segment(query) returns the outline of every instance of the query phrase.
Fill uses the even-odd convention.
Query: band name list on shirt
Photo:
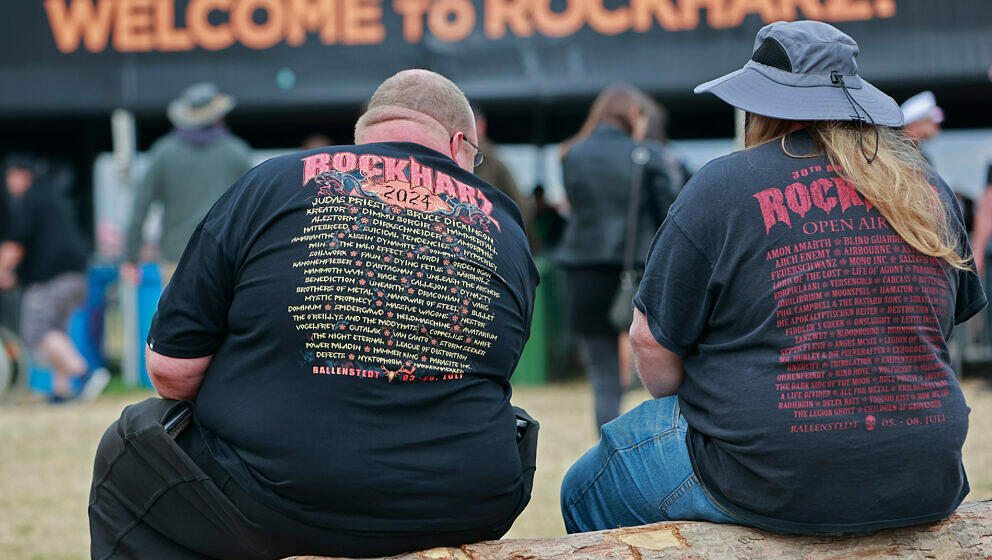
[[[386,180],[382,173],[368,177],[353,168],[345,173],[333,168],[312,177],[317,191],[307,212],[310,222],[293,242],[306,245],[308,258],[292,263],[303,272],[303,284],[296,289],[303,301],[288,308],[297,330],[307,335],[302,357],[314,375],[339,375],[398,382],[458,380],[471,370],[471,362],[486,353],[498,338],[487,329],[494,316],[489,307],[501,294],[490,287],[496,252],[488,226],[494,223],[476,206],[466,210],[462,201],[432,194],[429,189],[413,188],[408,176]],[[426,178],[426,169],[435,177],[443,174],[418,165],[417,173]]]
[[[791,415],[790,433],[799,433],[921,425],[943,422],[942,398],[949,394],[948,374],[936,351],[944,341],[939,322],[951,307],[948,281],[938,259],[920,254],[898,236],[872,206],[861,198],[848,182],[835,176],[815,179],[808,185],[797,181],[782,189],[772,188],[755,194],[767,232],[779,224],[800,228],[806,239],[767,249],[776,308],[775,323],[794,344],[779,350],[779,361],[786,369],[777,375],[774,389],[779,395],[778,409]],[[858,206],[857,213],[843,215]]]

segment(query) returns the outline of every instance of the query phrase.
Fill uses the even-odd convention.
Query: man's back
[[[149,168],[137,195],[135,209],[140,214],[138,223],[132,224],[128,242],[128,252],[135,256],[139,247],[142,223],[148,204],[155,200],[161,201],[164,209],[162,238],[160,244],[163,259],[174,262],[178,261],[184,247],[194,229],[213,204],[229,186],[251,168],[250,148],[244,141],[228,133],[208,142],[191,142],[182,138],[179,133],[172,133],[159,140],[151,150]]]
[[[409,142],[330,148],[273,159],[249,173],[223,196],[191,238],[188,252],[163,298],[150,341],[155,352],[179,358],[215,354],[197,399],[197,417],[212,455],[252,497],[303,521],[326,527],[365,530],[464,530],[497,523],[514,515],[523,495],[508,381],[528,335],[537,279],[518,212],[509,199],[437,152]],[[184,338],[197,331],[196,342]]]

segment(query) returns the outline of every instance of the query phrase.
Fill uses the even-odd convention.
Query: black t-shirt
[[[30,188],[21,197],[12,200],[10,209],[11,223],[4,233],[6,239],[25,245],[25,257],[17,269],[18,281],[24,286],[49,280],[63,273],[85,271],[87,257],[87,246],[69,202],[46,181],[37,178]]]
[[[951,367],[946,341],[954,325],[971,317],[987,304],[977,274],[957,271],[940,260],[922,255],[903,241],[873,207],[821,157],[793,158],[785,154],[779,141],[717,159],[698,172],[678,198],[654,241],[635,305],[643,312],[657,341],[683,358],[686,375],[677,395],[690,429],[686,440],[696,473],[711,497],[724,509],[755,525],[782,532],[807,533],[855,532],[940,519],[954,510],[969,490],[960,456],[970,413]],[[970,251],[950,189],[935,174],[931,180],[945,200],[950,224],[962,251]],[[788,137],[790,154],[814,153],[810,136],[802,130]]]
[[[509,198],[436,151],[409,142],[326,148],[272,159],[252,170],[230,188],[196,229],[160,302],[148,341],[156,352],[181,359],[214,354],[197,399],[196,413],[211,453],[252,497],[302,521],[330,528],[382,531],[472,530],[508,520],[521,501],[522,485],[509,380],[528,336],[538,275],[530,256],[519,210]]]

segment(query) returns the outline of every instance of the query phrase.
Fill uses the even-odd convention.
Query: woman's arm
[[[633,321],[630,331],[630,338],[639,372],[645,386],[654,398],[667,397],[676,393],[684,378],[684,369],[681,357],[659,344],[650,330],[645,315],[635,308]]]

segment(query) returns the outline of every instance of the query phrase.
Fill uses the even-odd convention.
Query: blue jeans
[[[566,528],[569,533],[592,531],[671,520],[694,520],[721,523],[740,523],[720,510],[710,501],[692,469],[685,440],[688,425],[680,412],[677,396],[646,401],[630,412],[603,426],[601,440],[572,466],[562,482],[561,507]]]

